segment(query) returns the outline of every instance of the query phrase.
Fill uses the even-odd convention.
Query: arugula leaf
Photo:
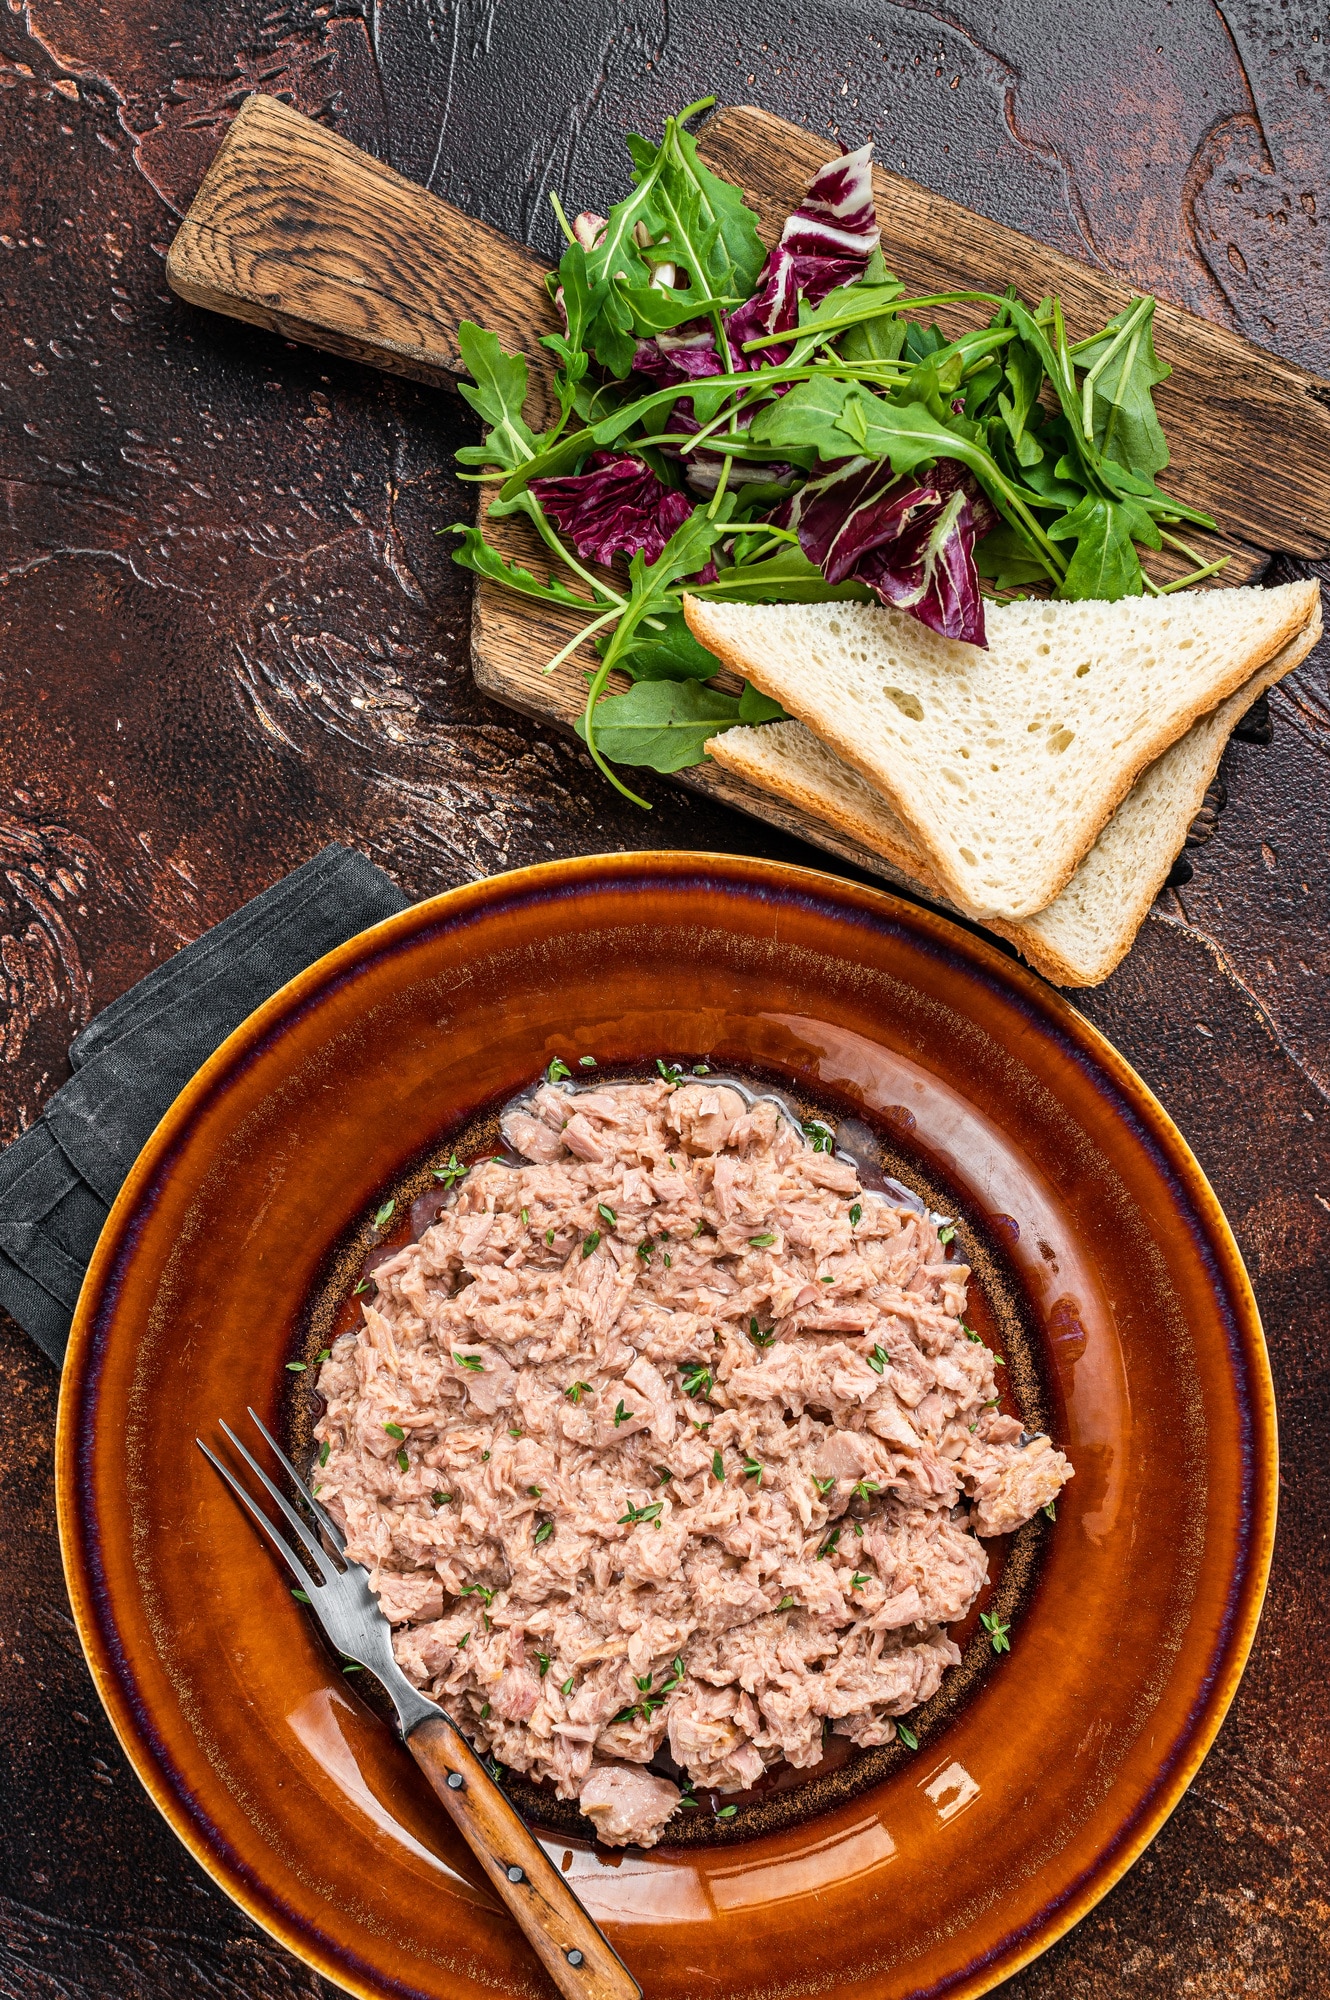
[[[465,319],[457,327],[460,355],[475,384],[459,383],[460,393],[491,427],[482,445],[460,448],[457,458],[468,464],[496,465],[510,471],[535,456],[536,438],[522,415],[528,387],[528,366],[523,357],[505,354],[496,335]]]
[[[850,400],[863,395],[857,384],[827,374],[795,385],[785,396],[765,406],[754,419],[749,431],[751,442],[772,447],[815,448],[824,459],[847,456],[847,443],[837,426]]]
[[[1076,546],[1058,594],[1064,598],[1114,600],[1143,593],[1140,564],[1131,535],[1131,516],[1123,506],[1096,494],[1086,494],[1079,505],[1049,527],[1050,540],[1075,540]]]
[[[906,335],[906,321],[893,312],[886,312],[874,318],[851,324],[839,341],[839,353],[848,364],[878,361],[895,361],[901,355]]]
[[[720,662],[691,633],[681,612],[673,612],[660,621],[661,630],[640,627],[628,647],[620,653],[617,663],[638,682],[687,679],[708,680],[720,670]],[[597,642],[595,649],[603,655],[612,641],[608,638]]]
[[[1005,354],[1003,373],[1011,393],[998,395],[998,408],[1011,440],[1017,461],[1023,467],[1035,465],[1043,458],[1043,450],[1029,428],[1044,378],[1043,365],[1037,353],[1025,343],[1019,340],[1012,343]]]
[[[727,287],[746,299],[755,289],[767,255],[758,234],[756,214],[745,201],[741,189],[713,174],[699,159],[696,141],[679,119],[674,122],[675,145],[687,171],[698,187],[702,213],[714,224],[731,274]]]
[[[750,683],[746,682],[739,698],[738,719],[741,724],[758,725],[791,718],[778,701],[765,695]]]
[[[632,287],[620,284],[617,288],[620,298],[630,314],[634,333],[643,336],[671,330],[711,311],[719,311],[736,302],[731,297],[712,297],[694,290],[658,286]]]
[[[706,761],[705,742],[721,730],[742,721],[740,700],[695,681],[652,680],[639,682],[628,693],[603,700],[595,711],[596,743],[607,758],[624,765],[645,766],[666,774]],[[577,719],[577,733],[586,740],[585,717]]]
[[[586,254],[580,244],[571,244],[565,251],[559,266],[559,282],[568,332],[541,336],[541,344],[555,354],[561,365],[558,383],[562,412],[557,429],[561,429],[575,405],[576,391],[588,369],[587,332],[603,304],[609,288],[603,279],[593,285],[586,269]]]
[[[977,542],[974,551],[974,559],[978,573],[1002,590],[1048,581],[1046,566],[1031,552],[1026,538],[1004,521]]]
[[[453,559],[457,564],[522,595],[544,602],[572,606],[584,612],[595,611],[598,607],[551,577],[548,585],[542,585],[532,573],[520,565],[505,558],[486,542],[478,529],[468,524],[455,524],[450,532],[462,538],[462,546],[453,551]]]
[[[689,586],[689,594],[722,601],[760,603],[791,602],[870,601],[872,593],[855,581],[829,586],[820,568],[794,543],[784,545],[777,554],[765,560],[724,569],[713,583]]]
[[[1153,346],[1154,298],[1138,299],[1117,315],[1094,341],[1080,346],[1075,362],[1087,372],[1082,388],[1082,419],[1101,455],[1140,475],[1151,476],[1169,463],[1169,452],[1153,401],[1152,390],[1171,375],[1172,369],[1159,361]]]

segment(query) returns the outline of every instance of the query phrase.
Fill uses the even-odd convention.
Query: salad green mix
[[[601,772],[640,806],[609,762],[673,771],[704,760],[706,740],[728,726],[778,719],[781,709],[749,686],[737,698],[707,685],[719,664],[686,628],[682,594],[754,604],[856,599],[893,605],[945,636],[984,646],[984,604],[1040,589],[1070,600],[1174,591],[1217,572],[1172,531],[1215,523],[1155,484],[1170,456],[1151,393],[1171,373],[1153,349],[1154,298],[1136,297],[1092,338],[1069,342],[1060,301],[974,291],[910,297],[882,260],[867,145],[821,168],[769,254],[739,189],[708,171],[686,126],[710,98],[669,119],[658,147],[631,135],[633,191],[605,216],[556,214],[569,243],[549,284],[566,329],[541,341],[554,354],[558,417],[541,435],[526,422],[528,364],[470,321],[458,333],[472,384],[461,391],[485,422],[484,440],[457,453],[474,478],[499,487],[487,516],[526,515],[563,570],[543,581],[463,525],[455,560],[526,598],[577,608],[586,620],[549,669],[591,638],[600,656],[578,729]],[[963,303],[985,321],[951,341],[918,314]],[[1176,549],[1195,567],[1162,586],[1143,567],[1139,550]],[[614,667],[635,683],[626,695],[604,695]]]

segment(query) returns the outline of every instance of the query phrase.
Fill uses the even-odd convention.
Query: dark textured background
[[[294,0],[10,0],[0,20],[0,113],[8,171],[0,228],[3,538],[0,542],[0,1135],[20,1129],[63,1076],[71,1031],[136,976],[332,837],[361,846],[417,897],[531,859],[649,842],[821,859],[652,780],[649,824],[596,783],[579,751],[477,698],[467,673],[468,584],[433,533],[469,505],[447,467],[464,430],[458,404],[190,311],[166,294],[164,250],[229,117],[253,87],[283,95],[440,193],[549,250],[548,186],[597,206],[622,182],[619,133],[709,89],[877,145],[886,164],[1329,373],[1330,27],[1316,5],[1168,0],[961,0],[941,9],[866,0],[582,0]],[[1270,1335],[1284,1440],[1283,1516],[1269,1605],[1242,1693],[1195,1785],[1147,1856],[1081,1926],[1006,1989],[1022,1999],[1330,1994],[1330,1802],[1325,1321],[1330,1287],[1330,1010],[1327,1006],[1330,701],[1325,648],[1273,697],[1273,743],[1232,745],[1224,769],[1229,802],[1185,889],[1166,892],[1124,968],[1082,1004],[1157,1089],[1210,1173],[1248,1259]],[[0,1321],[0,1659],[5,1837],[0,1843],[0,1994],[7,2000],[243,2000],[332,1991],[256,1932],[186,1858],[138,1788],[101,1717],[64,1603],[50,1487],[56,1380],[12,1323]]]

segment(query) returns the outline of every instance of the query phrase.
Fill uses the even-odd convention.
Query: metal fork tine
[[[301,1496],[314,1514],[320,1525],[330,1537],[339,1553],[345,1552],[345,1539],[337,1525],[326,1511],[318,1502],[313,1493],[299,1475],[293,1463],[280,1448],[252,1407],[248,1407],[248,1415]]]
[[[227,1424],[219,1420],[221,1429],[268,1492],[316,1565],[323,1582],[329,1582],[340,1573],[313,1536],[297,1512]]]
[[[243,1485],[201,1439],[196,1439],[196,1443],[214,1468],[218,1472],[285,1560],[290,1570],[302,1586],[310,1587],[314,1582]]]

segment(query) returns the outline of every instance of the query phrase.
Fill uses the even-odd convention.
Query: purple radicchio
[[[684,492],[668,487],[642,460],[630,454],[595,451],[579,474],[532,480],[530,489],[556,527],[569,537],[580,560],[608,565],[616,555],[630,556],[641,551],[648,562],[654,562],[676,530],[691,516],[695,502]]]
[[[800,490],[777,517],[777,524],[794,528],[805,556],[819,565],[831,585],[853,579],[869,588],[881,601],[905,611],[941,635],[983,647],[986,643],[983,602],[973,555],[974,541],[996,524],[997,514],[969,474],[953,460],[941,459],[930,472],[917,478],[896,476],[888,464],[860,458],[842,461]]]
[[[746,356],[741,351],[744,342],[797,327],[799,297],[815,306],[833,290],[861,277],[881,239],[871,189],[871,142],[828,163],[812,177],[800,206],[786,221],[779,241],[769,254],[753,296],[729,315],[725,323],[733,371],[742,372],[783,362],[791,350],[781,344]],[[693,321],[675,332],[639,342],[633,366],[636,371],[664,385],[722,373],[711,328]]]

